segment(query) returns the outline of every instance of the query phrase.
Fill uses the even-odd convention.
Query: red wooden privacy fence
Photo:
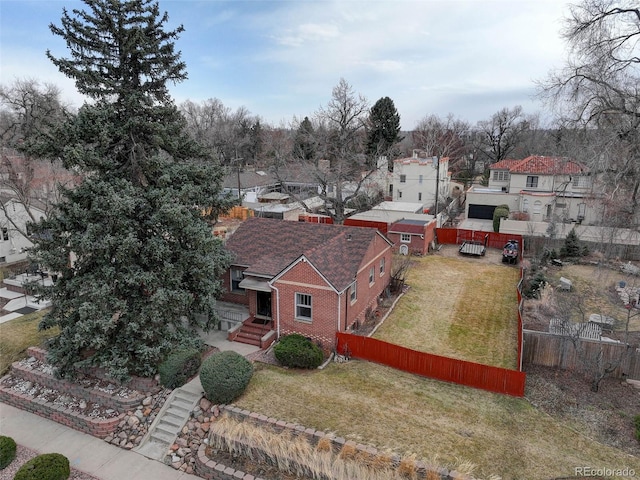
[[[337,332],[337,353],[389,366],[407,372],[444,381],[504,394],[520,397],[524,396],[525,380],[526,376],[523,372],[469,362],[417,351],[368,337]]]
[[[493,232],[470,230],[450,228],[436,228],[436,235],[438,243],[443,244],[461,244],[465,241],[475,241],[484,243],[486,234],[488,237],[487,247],[492,248],[502,249],[508,240],[518,240],[520,249],[520,255],[522,258],[523,246],[523,239],[522,235],[512,234],[506,234]]]

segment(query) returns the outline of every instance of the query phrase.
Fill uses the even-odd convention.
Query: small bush
[[[16,455],[16,443],[11,437],[5,436],[0,436],[0,470],[4,469],[12,462]]]
[[[493,229],[495,233],[499,232],[500,224],[500,218],[508,218],[510,213],[508,205],[500,205],[494,210],[493,219]]]
[[[636,415],[637,416],[634,416],[635,436],[635,437],[639,442],[640,440],[640,415]]]
[[[166,360],[158,367],[160,378],[160,383],[164,386],[171,389],[179,388],[186,383],[193,376],[197,373],[202,361],[200,352],[196,349],[184,349],[176,352],[168,356]]]
[[[32,459],[23,465],[15,474],[14,480],[65,480],[69,478],[70,474],[70,469],[69,460],[63,455],[55,453],[43,454]]]
[[[291,334],[281,338],[274,348],[274,353],[277,359],[282,365],[293,368],[306,368],[311,369],[319,367],[322,363],[323,359],[323,353],[321,349],[309,339],[299,334]]]
[[[214,403],[221,404],[229,404],[243,393],[248,385],[253,373],[253,365],[245,358],[236,352],[229,351],[215,353],[204,361],[200,370],[200,380],[207,398]]]

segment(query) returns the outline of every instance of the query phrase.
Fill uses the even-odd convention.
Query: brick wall
[[[86,388],[79,384],[56,378],[45,373],[27,368],[20,365],[16,362],[10,367],[13,375],[42,385],[49,388],[65,392],[88,401],[112,408],[119,411],[131,409],[135,407],[141,403],[145,395],[137,391],[129,398],[114,396],[98,390]]]
[[[375,447],[358,443],[333,434],[296,424],[287,422],[236,407],[232,405],[221,406],[221,410],[241,422],[248,421],[278,433],[287,431],[291,433],[291,437],[305,436],[311,445],[315,447],[321,439],[329,439],[334,454],[338,455],[344,446],[351,446],[357,450],[356,458],[373,458],[380,452]],[[254,480],[253,476],[226,466],[208,458],[205,452],[207,445],[203,443],[199,448],[195,460],[195,469],[198,475],[209,480]],[[454,471],[449,471],[443,468],[428,465],[420,461],[416,461],[416,479],[461,480],[474,480],[470,476]],[[402,457],[395,455],[391,459],[396,468],[400,463]],[[256,456],[260,458],[269,458],[265,452],[256,452]]]
[[[274,308],[274,316],[279,314],[280,326],[280,335],[299,333],[321,344],[326,353],[335,349],[335,331],[344,331],[352,327],[357,323],[364,323],[367,309],[376,310],[378,298],[389,285],[392,259],[390,246],[382,237],[376,237],[365,254],[356,277],[357,281],[357,299],[352,305],[348,288],[339,296],[317,271],[309,263],[300,262],[280,277],[277,282],[279,302],[279,312]],[[312,295],[312,322],[296,319],[295,309],[296,293]],[[380,258],[384,258],[384,272],[380,274]],[[370,268],[373,268],[374,283],[369,283]]]
[[[89,434],[98,438],[104,438],[113,433],[126,414],[122,413],[117,416],[110,419],[97,419],[80,414],[64,408],[64,406],[52,405],[40,399],[35,399],[31,396],[13,391],[4,387],[0,386],[0,401],[18,408],[52,420],[84,433]]]
[[[222,278],[223,288],[223,292],[224,292],[221,296],[221,300],[227,302],[248,305],[249,301],[248,297],[246,293],[235,293],[231,291],[231,280],[230,273],[231,269],[228,269]]]

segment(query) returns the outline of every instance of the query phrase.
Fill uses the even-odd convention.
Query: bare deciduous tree
[[[0,209],[7,221],[9,226],[24,236],[28,236],[21,214],[17,215],[11,203],[6,201],[9,197],[22,206],[21,212],[25,213],[32,224],[40,220],[37,210],[47,214],[59,199],[60,186],[70,187],[80,179],[77,175],[64,168],[61,162],[57,158],[46,159],[38,157],[39,140],[44,136],[49,135],[53,126],[67,115],[69,109],[60,101],[60,91],[56,86],[49,84],[40,85],[36,80],[18,80],[7,86],[0,86],[0,136],[2,148],[0,154],[0,194],[4,195],[4,200],[0,201]]]
[[[364,187],[375,170],[369,168],[365,152],[366,136],[365,128],[369,110],[369,105],[367,99],[354,91],[351,85],[343,79],[333,88],[331,98],[327,105],[320,108],[310,126],[307,121],[293,127],[307,136],[306,143],[313,146],[313,155],[300,154],[308,149],[294,149],[294,157],[285,165],[278,165],[277,174],[286,189],[289,184],[300,180],[300,172],[304,171],[304,176],[324,203],[319,211],[331,217],[335,223],[341,224],[348,216],[371,207],[379,199],[373,197]],[[303,204],[305,199],[300,199]]]
[[[516,106],[512,109],[504,108],[497,112],[488,120],[479,121],[476,127],[478,135],[476,138],[478,143],[478,151],[484,154],[490,164],[496,163],[509,157],[519,145],[523,142],[526,133],[538,127],[538,117],[525,114],[521,106]]]
[[[616,218],[627,225],[637,226],[640,201],[640,98],[638,67],[640,62],[637,51],[640,34],[640,9],[634,0],[585,0],[571,6],[563,34],[570,48],[566,67],[552,73],[542,86],[541,93],[555,109],[560,123],[568,129],[584,129],[589,143],[581,148],[581,159],[602,182],[602,190],[610,204],[620,206],[622,210],[606,212],[604,218],[610,221]]]

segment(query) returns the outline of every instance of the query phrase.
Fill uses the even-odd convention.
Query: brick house
[[[389,228],[387,234],[388,238],[394,243],[394,251],[403,255],[413,254],[414,255],[423,255],[427,254],[435,241],[435,230],[436,222],[432,216],[427,219],[422,220],[410,219],[402,219],[393,223]]]
[[[300,333],[321,344],[325,351],[331,351],[335,345],[335,332],[346,331],[363,322],[368,312],[376,309],[378,299],[390,283],[392,243],[376,229],[257,218],[249,218],[227,239],[226,246],[232,256],[231,265],[223,279],[226,292],[221,299],[226,302],[247,305],[250,317],[235,330],[229,333],[230,339],[267,346],[259,339],[270,338],[267,344],[283,335],[291,333]],[[256,325],[260,325],[262,330],[256,333]]]

